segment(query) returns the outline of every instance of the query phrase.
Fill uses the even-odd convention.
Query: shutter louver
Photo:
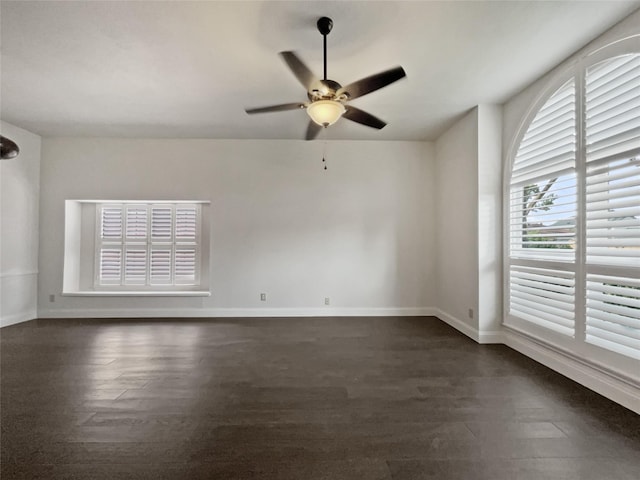
[[[151,212],[151,234],[152,240],[163,241],[172,241],[172,229],[173,225],[172,216],[172,208],[168,206],[164,207],[152,207]]]
[[[122,238],[123,227],[122,208],[119,206],[103,206],[101,210],[101,230],[100,235],[102,240],[118,240]]]
[[[588,274],[587,279],[586,310],[586,338],[587,342],[618,353],[640,359],[640,280],[636,278],[618,277]]]
[[[528,321],[566,335],[573,335],[575,324],[574,302],[575,290],[575,274],[571,272],[534,267],[512,266],[510,273],[510,313]]]
[[[147,261],[147,252],[146,248],[132,247],[126,248],[125,259],[125,284],[132,284],[143,285],[146,283]]]
[[[153,285],[169,284],[171,281],[172,249],[170,248],[152,247],[150,255],[150,283]]]
[[[586,162],[622,155],[632,150],[640,148],[640,88],[640,54],[634,54],[615,57],[595,65],[587,70],[586,77]]]
[[[147,231],[148,215],[146,207],[140,207],[136,206],[132,207],[128,206],[126,209],[126,238],[130,240],[139,241],[145,240],[147,237]]]
[[[122,264],[122,249],[118,247],[108,248],[110,247],[104,247],[100,249],[99,268],[99,283],[104,285],[113,284],[118,284],[121,282]]]

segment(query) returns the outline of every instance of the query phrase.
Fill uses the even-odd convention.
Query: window
[[[139,201],[67,200],[65,207],[65,238],[63,294],[78,295],[209,296],[210,226],[207,213],[210,206],[209,201]]]
[[[195,285],[199,283],[200,246],[200,209],[198,204],[150,204],[128,203],[114,204],[97,204],[99,225],[97,229],[95,282],[96,288],[115,286],[126,288],[132,286],[149,288],[163,286]]]
[[[514,156],[508,190],[508,202],[507,309],[505,324],[553,343],[598,363],[611,365],[625,358],[640,358],[640,55],[632,51],[603,58],[602,53],[584,59],[576,64],[572,75],[543,102],[525,129]]]

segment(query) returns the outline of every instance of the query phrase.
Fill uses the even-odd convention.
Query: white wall
[[[327,171],[322,170],[323,142],[240,140],[175,140],[56,138],[43,141],[39,301],[40,317],[85,316],[173,315],[177,316],[242,315],[427,314],[435,299],[434,188],[433,144],[419,142],[327,142]],[[62,296],[64,233],[64,201],[70,199],[211,200],[211,298],[115,298]],[[268,302],[259,301],[259,292],[267,292]],[[331,306],[324,306],[324,297],[331,297]]]
[[[502,107],[495,105],[479,105],[455,123],[436,141],[436,241],[438,253],[436,267],[438,280],[436,305],[439,317],[480,343],[500,343],[502,339],[501,329],[502,293],[502,257],[501,253],[502,219],[501,157]]]
[[[499,342],[502,319],[502,217],[503,205],[502,172],[502,107],[495,105],[478,105],[478,151],[477,174],[478,195],[477,200],[478,230],[478,265],[478,329],[481,342]]]
[[[437,282],[437,305],[439,317],[472,337],[477,337],[478,288],[477,277],[478,252],[477,243],[477,212],[478,110],[474,109],[459,120],[437,140],[435,145],[436,167],[436,222],[434,228],[436,232],[437,264],[436,268]],[[468,314],[469,308],[473,310],[473,319]]]
[[[14,159],[0,161],[0,327],[36,318],[37,314],[38,239],[38,218],[41,140],[38,136],[2,121],[2,135],[16,142],[20,149],[20,154]]]

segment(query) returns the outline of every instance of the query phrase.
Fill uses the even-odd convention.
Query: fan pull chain
[[[325,172],[327,170],[326,155],[326,150],[327,144],[326,133],[327,127],[323,128],[323,138],[324,136],[323,143],[323,153],[322,160],[324,167]]]

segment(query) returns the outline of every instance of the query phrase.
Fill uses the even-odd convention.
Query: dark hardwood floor
[[[640,416],[582,387],[506,347],[478,345],[435,318],[363,318],[111,320],[38,320],[1,329],[1,479],[81,479],[85,480],[180,479],[332,479],[401,480],[412,479],[548,479],[611,480],[640,478]]]

